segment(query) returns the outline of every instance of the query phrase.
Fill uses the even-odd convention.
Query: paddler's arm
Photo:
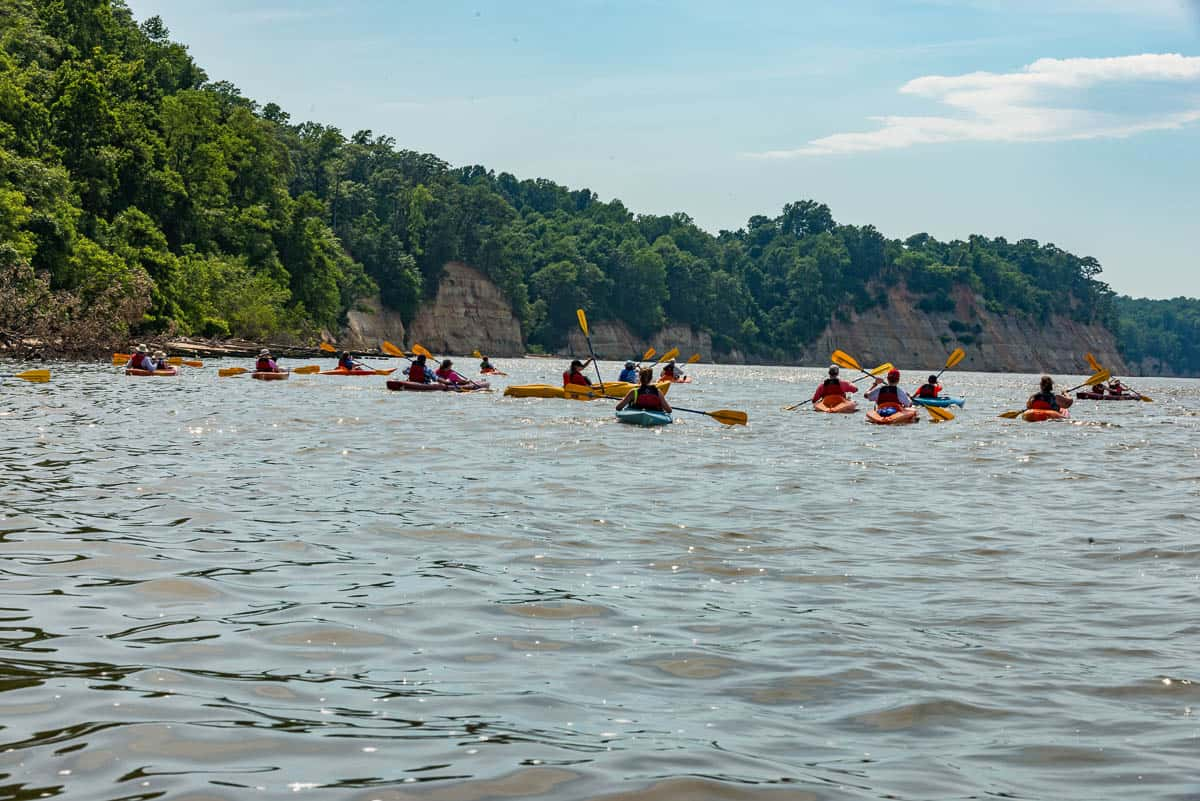
[[[618,404],[615,408],[618,411],[622,410],[632,402],[634,395],[634,390],[630,390]]]

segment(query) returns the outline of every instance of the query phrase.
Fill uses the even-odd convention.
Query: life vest
[[[664,376],[668,376],[674,378],[676,374],[676,370],[674,366],[669,364],[663,367],[662,373]]]
[[[256,361],[255,372],[276,372],[276,366],[270,358],[260,358]]]
[[[943,388],[940,385],[927,383],[918,388],[915,394],[917,398],[937,398]]]
[[[633,390],[633,395],[632,406],[639,409],[652,410],[662,410],[662,397],[657,386],[651,385],[643,387],[639,386]]]
[[[152,364],[152,369],[155,371],[165,371],[170,369],[169,361],[163,360],[154,360]]]
[[[452,368],[442,369],[439,368],[435,373],[436,376],[441,379],[448,382],[457,384],[463,381],[462,377],[455,372]]]
[[[845,392],[842,387],[842,381],[837,378],[829,377],[822,384],[822,398],[828,398],[834,396],[844,396]]]
[[[1028,408],[1034,409],[1059,411],[1059,405],[1056,395],[1052,392],[1039,392],[1032,397]]]
[[[898,387],[894,385],[888,384],[880,387],[875,400],[876,406],[878,408],[886,406],[894,406],[898,407],[901,405]]]
[[[589,379],[581,373],[572,373],[571,370],[563,373],[563,385],[572,384],[586,386],[591,386],[591,383]]]
[[[351,370],[355,369],[354,364],[352,357],[346,357],[342,358],[339,358],[339,367],[347,370]]]
[[[410,367],[408,371],[409,381],[417,383],[427,383],[426,376],[425,366],[419,363],[414,362]]]

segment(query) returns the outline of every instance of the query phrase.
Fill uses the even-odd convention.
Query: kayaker
[[[343,351],[339,357],[338,366],[339,369],[344,369],[348,371],[353,371],[359,369],[363,369],[364,366],[354,361],[349,351]]]
[[[1040,391],[1029,397],[1025,409],[1060,411],[1070,408],[1074,400],[1065,395],[1054,393],[1053,378],[1044,375],[1040,380]]]
[[[488,356],[483,356],[480,365],[479,370],[481,374],[493,373],[499,371],[490,362]]]
[[[624,365],[624,369],[619,373],[618,382],[635,383],[639,380],[639,374],[636,365],[633,361],[627,361]]]
[[[256,362],[255,368],[255,372],[285,372],[277,363],[273,358],[268,348],[261,349]]]
[[[126,366],[126,369],[132,369],[150,371],[152,372],[155,368],[153,363],[150,358],[147,346],[139,343]]]
[[[591,386],[591,382],[583,372],[584,368],[593,361],[589,358],[585,363],[579,360],[573,360],[570,365],[569,371],[563,373],[563,385],[572,384],[586,386]]]
[[[1129,391],[1127,387],[1121,383],[1119,379],[1113,378],[1108,385],[1108,392],[1112,394],[1120,396],[1125,394]],[[1103,385],[1098,385],[1098,389],[1103,393]]]
[[[435,374],[436,378],[443,383],[454,385],[459,385],[471,383],[470,380],[464,377],[452,369],[452,360],[444,359]]]
[[[927,382],[916,390],[914,397],[920,399],[935,399],[939,397],[943,389],[941,385],[937,383],[938,379],[936,375],[930,375]]]
[[[684,375],[681,370],[677,365],[673,358],[663,367],[660,380],[679,381],[683,379]]]
[[[153,362],[153,369],[156,371],[165,371],[171,369],[167,359],[167,355],[163,350],[159,350],[154,353]]]
[[[831,365],[828,371],[828,377],[818,386],[811,401],[815,403],[823,398],[845,397],[858,391],[858,387],[852,383],[839,379],[840,369],[837,365]],[[836,400],[830,402],[836,404]]]
[[[672,410],[665,396],[653,382],[653,368],[645,367],[638,372],[639,386],[629,391],[623,399],[616,405],[617,412],[628,407],[632,408],[665,412],[669,414]]]
[[[412,382],[425,384],[434,382],[436,378],[433,372],[427,365],[427,357],[424,355],[418,355],[408,370],[408,380]]]
[[[893,369],[887,373],[887,381],[885,385],[879,378],[876,378],[871,390],[866,393],[865,397],[876,404],[876,411],[885,416],[895,412],[902,408],[908,408],[913,406],[912,400],[903,388],[899,386],[901,375],[899,369]],[[891,412],[886,411],[891,408]]]

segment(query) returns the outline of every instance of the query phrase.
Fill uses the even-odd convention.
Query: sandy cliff
[[[347,313],[347,324],[337,341],[341,347],[353,350],[377,350],[383,341],[389,341],[398,344],[404,341],[405,329],[399,313],[383,307],[377,296],[357,304],[361,307]]]
[[[459,262],[447,263],[435,299],[423,304],[408,330],[408,344],[417,342],[437,354],[468,354],[478,348],[491,356],[511,357],[523,355],[525,351],[520,325],[503,293],[479,271]]]

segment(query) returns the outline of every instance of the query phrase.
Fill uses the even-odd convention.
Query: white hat
[[[270,356],[271,354],[269,350],[270,349],[264,348],[260,350],[259,355],[260,357],[265,356]]]

